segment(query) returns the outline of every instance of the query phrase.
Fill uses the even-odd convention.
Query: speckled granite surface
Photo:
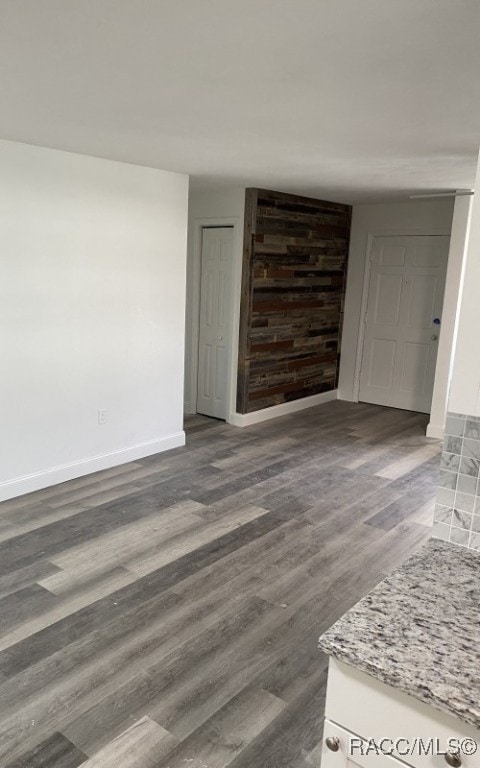
[[[383,581],[321,636],[319,646],[321,650],[434,707],[455,716],[480,729],[480,555],[451,543],[433,539]]]

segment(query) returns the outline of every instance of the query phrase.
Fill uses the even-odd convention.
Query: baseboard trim
[[[432,438],[443,439],[444,435],[444,425],[431,424],[431,422],[427,425],[426,434],[427,437]]]
[[[246,414],[233,413],[229,415],[227,422],[235,426],[242,427],[248,426],[293,413],[338,399],[338,390],[332,390],[332,391],[321,393],[311,396],[269,407],[258,411]]]
[[[185,445],[185,432],[183,431],[165,437],[109,453],[87,458],[68,464],[61,465],[36,473],[24,476],[0,483],[0,502],[10,499],[99,471],[140,459],[161,452]]]

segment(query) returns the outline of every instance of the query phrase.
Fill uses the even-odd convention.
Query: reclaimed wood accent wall
[[[237,412],[246,413],[334,389],[337,385],[339,357],[351,215],[351,206],[261,189],[246,189],[246,195],[237,392]]]

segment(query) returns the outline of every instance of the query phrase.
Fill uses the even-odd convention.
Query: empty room
[[[443,768],[478,768],[480,759],[480,301],[480,161],[480,3],[476,0],[187,0],[0,0],[0,768]]]

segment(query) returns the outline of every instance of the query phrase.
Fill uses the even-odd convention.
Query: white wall
[[[184,443],[182,417],[186,243],[188,180],[186,176],[0,140],[0,435],[0,498],[6,498]],[[107,423],[98,425],[98,408],[107,410]]]
[[[210,191],[190,190],[189,199],[187,286],[185,356],[185,413],[196,413],[199,299],[200,288],[201,232],[203,226],[234,225],[234,257],[231,312],[228,412],[228,421],[232,420],[235,411],[238,352],[238,330],[240,306],[245,194],[245,188],[232,188],[214,192]]]
[[[342,341],[339,381],[339,399],[356,400],[355,377],[361,309],[368,240],[368,235],[445,234],[450,234],[453,211],[453,198],[446,199],[409,201],[400,203],[357,205],[353,207],[345,308],[345,314]]]
[[[430,417],[430,421],[427,428],[427,437],[443,438],[448,397],[453,366],[460,301],[462,290],[462,280],[468,242],[472,202],[472,198],[467,196],[458,196],[455,200],[450,243],[443,308],[434,385]]]
[[[465,267],[463,288],[458,325],[455,356],[454,361],[448,410],[469,415],[480,416],[480,300],[479,296],[480,282],[480,196],[477,192],[473,199],[471,211],[470,229]],[[479,158],[475,188],[480,191],[480,158]]]

